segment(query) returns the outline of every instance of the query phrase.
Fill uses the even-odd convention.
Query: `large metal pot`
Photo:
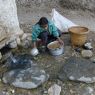
[[[64,46],[63,45],[59,45],[61,44],[57,41],[54,41],[50,43],[47,45],[47,49],[48,48],[50,53],[55,56],[58,55],[59,55],[63,54],[64,50]]]

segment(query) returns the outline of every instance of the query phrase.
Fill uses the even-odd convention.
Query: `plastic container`
[[[50,55],[54,55],[54,56],[63,54],[64,50],[64,45],[60,45],[58,41],[54,41],[50,43],[47,45],[47,49],[48,48],[50,53],[52,54]]]
[[[37,48],[33,48],[31,51],[31,55],[34,56],[38,55],[39,52]]]
[[[89,34],[89,29],[85,27],[77,26],[75,26],[68,29],[69,33],[70,31],[71,42],[73,46],[80,46],[84,45],[85,41],[86,43],[87,37],[88,32]]]

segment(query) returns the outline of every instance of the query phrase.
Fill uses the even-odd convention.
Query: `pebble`
[[[81,57],[87,58],[91,58],[93,54],[91,50],[82,50],[81,55],[83,56]]]
[[[0,59],[2,59],[2,55],[0,51]]]
[[[95,57],[92,57],[91,60],[94,64],[95,62]]]

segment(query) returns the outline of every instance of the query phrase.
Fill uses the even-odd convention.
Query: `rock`
[[[6,44],[6,40],[4,40],[0,42],[0,49],[2,49]]]
[[[35,66],[30,67],[32,68],[22,69],[18,69],[12,70],[4,74],[3,78],[3,82],[6,83],[7,83],[16,87],[18,87],[28,89],[36,88],[43,83],[48,80],[49,76],[46,74],[44,70],[41,70],[38,68],[33,64]]]
[[[84,44],[84,48],[88,50],[94,49],[93,48],[90,42],[88,42]]]
[[[31,56],[26,54],[20,55],[15,56],[15,54],[14,56],[11,52],[9,53],[5,56],[10,56],[8,57],[7,58],[7,62],[5,63],[7,68],[10,69],[23,69],[31,67],[31,65],[33,62],[31,60]]]
[[[91,58],[91,60],[94,64],[95,63],[95,56]]]
[[[71,88],[70,91],[70,93],[73,94],[75,93],[75,90],[74,92]]]
[[[7,60],[10,56],[11,52],[7,52],[6,54],[3,54],[3,60]]]
[[[10,36],[9,41],[11,42],[15,41],[17,37],[17,36],[13,34],[8,34],[10,35],[9,38]]]
[[[30,34],[27,38],[27,40],[32,41],[32,38]]]
[[[21,45],[21,41],[19,37],[16,39],[17,45]]]
[[[75,51],[80,53],[81,52],[81,48],[78,47],[74,49]]]
[[[94,95],[94,89],[93,88],[88,86],[89,87],[86,87],[82,88],[80,92],[79,91],[79,95]]]
[[[29,37],[31,37],[31,33],[24,33],[21,38],[22,41],[26,39],[29,39]],[[32,38],[31,38],[32,39]]]
[[[89,60],[75,57],[73,56],[74,57],[70,57],[70,58],[66,60],[66,62],[63,66],[59,74],[59,78],[64,81],[66,79],[67,81],[67,79],[75,81],[86,82],[87,83],[91,83],[95,82],[95,64]]]
[[[20,29],[18,33],[17,31],[15,34],[17,36],[22,36],[24,34],[23,30]]]
[[[21,43],[21,46],[25,48],[27,48],[31,47],[31,41],[30,41],[26,39],[27,40],[23,40]]]
[[[27,48],[31,46],[32,40],[31,42],[32,38],[31,37],[31,33],[24,33],[22,37],[21,38],[21,46],[25,48]]]
[[[10,48],[16,48],[17,47],[17,43],[15,39],[14,41],[10,42],[9,45]]]
[[[36,5],[40,5],[42,2],[42,0],[37,0],[39,1],[35,1]]]
[[[55,84],[49,88],[48,91],[48,95],[60,95],[61,89],[61,87],[59,85]]]
[[[92,87],[87,87],[86,89],[90,95],[91,94],[92,94],[94,90],[93,89]]]
[[[44,94],[48,94],[48,91],[45,90],[43,93]]]
[[[2,81],[0,78],[0,83]]]
[[[5,31],[7,32],[11,32],[15,34],[22,34],[22,30],[20,28],[17,14],[17,9],[15,0],[10,1],[12,0],[8,0],[2,1],[0,0],[0,11],[1,9],[0,14],[0,24],[2,22],[4,26],[6,26],[7,27],[9,31]],[[5,7],[6,5],[6,9]],[[11,6],[10,7],[10,5],[11,5]]]
[[[11,69],[7,72],[5,73],[4,74],[2,79],[4,83],[9,84],[16,87],[28,89],[36,88],[40,85],[44,83],[44,82],[48,80],[49,76],[44,70],[40,69],[39,68],[37,65],[38,64],[35,64],[31,61],[29,61],[30,58],[29,57],[25,58],[25,56],[22,57],[18,56],[19,59],[23,61],[23,57],[24,59],[24,63],[25,63],[23,68],[22,68],[20,63],[16,66],[21,66],[19,68]],[[29,64],[29,66],[26,65]],[[23,64],[22,65],[23,67]]]
[[[31,37],[31,33],[24,33],[22,37],[21,38],[21,45],[26,48],[29,48],[27,47],[31,46],[32,38]]]
[[[22,40],[26,39],[27,35],[28,34],[24,33],[21,38],[21,40]]]
[[[0,51],[0,61],[2,59],[2,55]]]
[[[4,27],[3,24],[2,26],[0,22],[0,42],[7,37],[7,35],[6,30],[7,32],[7,27]]]
[[[0,95],[10,95],[10,93],[3,91],[0,93]]]
[[[15,90],[14,89],[10,89],[10,91],[13,95],[15,92]]]
[[[84,50],[81,52],[82,56],[82,57],[87,58],[93,57],[92,56],[93,54],[91,50]]]

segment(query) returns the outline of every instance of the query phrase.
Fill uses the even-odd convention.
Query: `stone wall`
[[[17,4],[24,5],[28,5],[32,6],[30,5],[34,6],[38,6],[45,5],[45,7],[48,7],[48,5],[51,6],[55,7],[53,6],[58,5],[59,5],[63,7],[75,9],[74,8],[78,9],[76,8],[88,9],[93,11],[94,9],[95,11],[95,5],[94,7],[95,3],[95,0],[16,0],[17,2]]]

